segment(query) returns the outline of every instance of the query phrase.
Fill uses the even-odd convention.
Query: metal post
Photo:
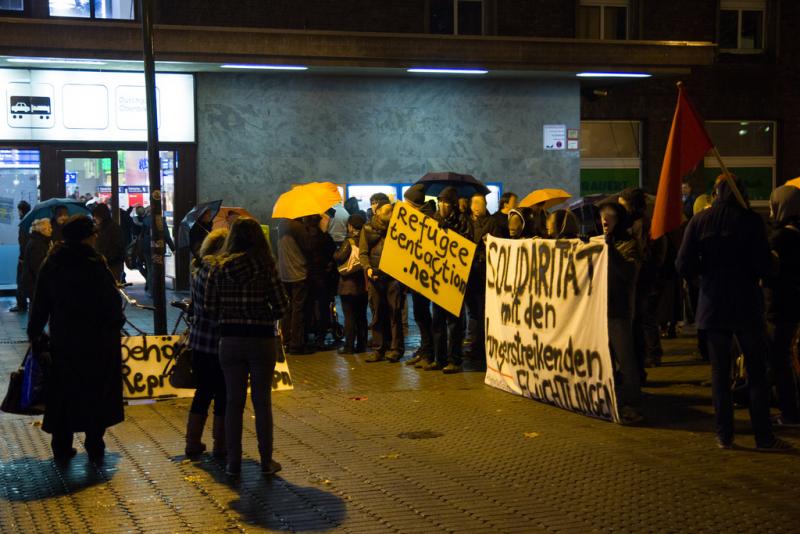
[[[152,273],[147,273],[150,279],[154,308],[154,333],[158,335],[167,335],[164,256],[165,252],[164,227],[161,187],[161,168],[159,152],[155,75],[152,32],[153,0],[140,0],[140,11],[142,19],[143,55],[147,112],[149,190],[150,188],[150,205],[152,221],[151,229]]]

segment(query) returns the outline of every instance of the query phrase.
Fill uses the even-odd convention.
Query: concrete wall
[[[268,219],[275,199],[293,183],[326,179],[343,183],[384,183],[413,182],[428,171],[452,171],[470,173],[485,181],[503,181],[505,188],[523,195],[540,186],[561,187],[579,193],[579,153],[575,151],[544,152],[542,134],[543,124],[564,124],[577,129],[580,119],[579,84],[573,80],[523,80],[337,77],[301,75],[201,74],[197,76],[198,126],[198,200],[223,198],[226,204],[247,206],[257,217]]]

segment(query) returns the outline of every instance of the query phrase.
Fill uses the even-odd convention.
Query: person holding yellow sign
[[[434,360],[424,366],[424,370],[442,370],[447,374],[457,373],[462,371],[462,344],[464,336],[464,324],[462,318],[464,312],[463,303],[459,314],[455,315],[434,302],[433,309]],[[450,230],[468,239],[472,238],[471,222],[467,216],[459,211],[457,190],[453,187],[447,187],[440,192],[438,210],[434,218],[439,224],[440,228]]]

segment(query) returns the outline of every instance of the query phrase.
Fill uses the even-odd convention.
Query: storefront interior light
[[[309,69],[305,66],[289,65],[275,65],[253,64],[222,64],[219,68],[232,69],[261,70],[291,71],[304,71]]]
[[[482,69],[466,69],[444,68],[408,68],[406,72],[413,73],[445,74],[483,75],[486,74],[490,71]]]
[[[73,65],[106,65],[106,62],[97,60],[79,59],[53,58],[9,58],[5,60],[10,63],[39,64],[50,64]]]
[[[647,73],[638,73],[616,72],[581,72],[576,75],[577,77],[588,78],[648,78],[653,76]]]

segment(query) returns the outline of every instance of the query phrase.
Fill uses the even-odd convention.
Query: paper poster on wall
[[[122,375],[123,399],[127,401],[135,401],[190,397],[194,396],[194,389],[172,387],[169,376],[179,350],[178,346],[183,340],[182,336],[149,336],[122,337]],[[293,384],[285,355],[282,350],[278,356],[272,380],[272,391],[293,390]]]
[[[441,229],[436,221],[404,202],[400,202],[395,205],[381,257],[380,270],[399,281],[411,289],[420,293],[455,316],[460,314],[476,246],[474,243],[452,231]]]
[[[543,125],[543,145],[544,150],[566,150],[567,130],[566,125],[551,125]]]
[[[12,69],[0,69],[0,139],[58,141],[146,141],[147,116],[143,73]],[[194,82],[191,75],[158,73],[156,77],[156,99],[160,140],[167,142],[194,142]]]
[[[486,330],[487,385],[586,415],[614,421],[618,420],[614,375],[609,345],[607,311],[608,246],[601,241],[527,239],[523,240],[498,239],[490,236],[487,241]]]

